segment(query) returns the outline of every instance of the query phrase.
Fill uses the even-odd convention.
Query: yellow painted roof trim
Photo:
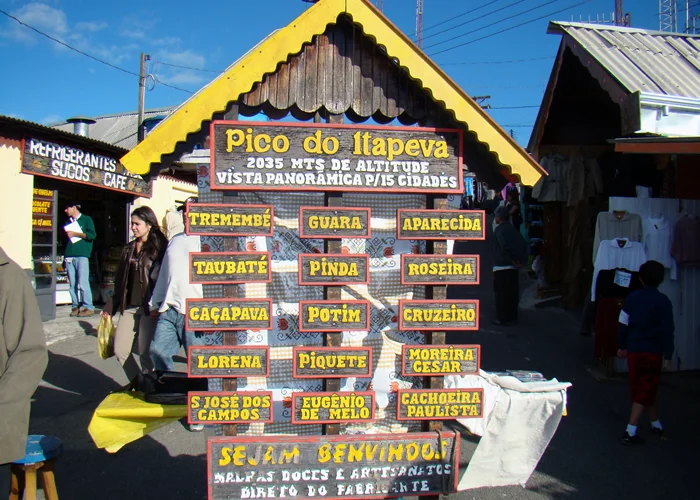
[[[328,24],[334,24],[341,13],[348,13],[362,27],[365,34],[374,37],[377,43],[384,46],[389,54],[432,94],[433,99],[444,102],[446,108],[454,113],[456,119],[464,123],[504,166],[520,177],[522,183],[531,186],[546,172],[477,104],[406,36],[367,0],[321,0],[284,28],[274,33],[210,84],[194,95],[161,123],[138,145],[122,158],[122,164],[132,173],[147,174],[151,164],[160,162],[161,155],[173,152],[178,141],[185,141],[188,134],[200,130],[202,121],[211,119],[213,113],[223,110],[230,100],[247,91],[265,74],[274,72],[279,63],[287,60],[290,54],[298,52],[304,44],[311,42],[314,35],[324,33]],[[297,52],[290,52],[290,48],[296,48]]]

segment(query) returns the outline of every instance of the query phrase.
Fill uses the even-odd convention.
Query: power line
[[[554,56],[547,56],[545,57],[532,58],[524,59],[506,60],[500,61],[485,61],[463,62],[442,63],[438,66],[463,65],[478,65],[485,64],[483,65],[499,64],[518,63],[525,62],[529,62],[554,59]]]
[[[502,110],[523,109],[534,108],[538,108],[541,106],[539,105],[525,105],[521,106],[499,106],[491,107],[488,109]]]
[[[154,81],[158,84],[180,91],[185,92],[190,94],[194,94],[194,92],[184,89],[178,87],[173,85],[162,82],[157,76],[154,76]]]
[[[201,68],[190,67],[186,66],[167,63],[160,61],[155,61],[159,64],[166,66],[188,70],[213,73],[218,74],[222,72],[220,71]]]
[[[543,19],[549,18],[552,16],[589,2],[591,0],[584,0],[564,8],[539,17],[496,32],[452,47],[449,47],[440,51],[428,55],[432,57],[436,55],[450,51],[460,47],[468,45],[506,32]]]
[[[452,17],[452,18],[446,20],[435,24],[423,29],[423,32],[427,31],[436,27],[450,22],[456,19],[472,13],[477,11],[489,5],[496,3],[501,0],[494,0],[490,2],[475,8]],[[414,36],[418,34],[415,32],[408,36]]]
[[[525,128],[532,127],[535,125],[533,124],[522,124],[506,125],[502,125],[498,124],[503,128]]]

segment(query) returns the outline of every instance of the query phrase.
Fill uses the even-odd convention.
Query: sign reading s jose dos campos
[[[211,189],[318,191],[390,191],[428,193],[463,193],[462,161],[462,131],[455,129],[441,129],[410,127],[391,127],[319,124],[263,123],[227,121],[214,121],[211,126]]]

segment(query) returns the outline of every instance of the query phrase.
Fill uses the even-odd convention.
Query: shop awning
[[[196,133],[211,120],[213,115],[225,110],[229,102],[248,92],[268,74],[275,72],[278,66],[302,50],[305,44],[311,43],[315,35],[323,34],[329,25],[335,24],[340,16],[349,16],[354,24],[360,26],[364,34],[383,48],[390,59],[399,66],[437,102],[471,133],[465,135],[465,146],[479,151],[482,158],[487,155],[491,170],[502,175],[515,174],[525,185],[534,185],[545,172],[495,121],[408,38],[367,0],[321,0],[286,27],[273,33],[231,66],[216,79],[195,94],[150,132],[146,139],[122,158],[122,162],[132,173],[149,174],[152,166],[160,163],[162,156],[174,153],[178,142],[186,142],[188,134]]]
[[[632,138],[620,138],[609,141],[615,145],[615,151],[622,153],[653,154],[681,154],[685,155],[694,154],[700,154],[700,137],[636,137]]]

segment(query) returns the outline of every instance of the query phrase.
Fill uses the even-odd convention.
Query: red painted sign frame
[[[479,330],[480,322],[480,301],[476,299],[445,299],[443,300],[399,300],[399,330],[414,331],[475,331]],[[403,319],[402,310],[405,303],[416,304],[426,303],[431,304],[443,303],[447,304],[460,303],[475,303],[475,327],[449,327],[436,325],[435,328],[421,328],[409,327],[405,329],[403,327]]]
[[[188,346],[187,367],[188,378],[237,378],[260,377],[270,377],[270,345],[245,345],[241,346],[209,345],[204,346]],[[266,353],[266,369],[264,375],[243,375],[239,374],[225,375],[202,375],[192,374],[191,365],[193,358],[192,352],[194,349],[208,351],[206,350],[219,351],[227,349],[236,350],[264,350]]]
[[[371,225],[371,207],[361,207],[357,208],[353,207],[325,207],[301,206],[299,210],[299,237],[302,239],[344,239],[370,239],[372,234]],[[366,236],[361,236],[353,235],[345,236],[336,234],[320,235],[308,235],[304,233],[303,212],[309,210],[331,212],[353,211],[351,212],[362,211],[367,212],[367,217],[368,223]]]
[[[373,351],[371,347],[324,347],[302,346],[293,346],[292,369],[292,376],[296,379],[315,379],[338,378],[347,378],[351,376],[358,378],[370,378],[373,374]],[[334,352],[357,351],[368,352],[368,360],[367,375],[325,374],[323,376],[311,375],[301,375],[297,373],[297,354],[299,351]]]
[[[400,389],[397,391],[396,406],[396,421],[417,421],[446,420],[454,420],[457,418],[484,418],[484,388],[459,388],[457,389]],[[400,411],[401,403],[400,399],[402,393],[432,393],[465,392],[481,392],[481,415],[477,416],[465,416],[455,417],[451,416],[418,418],[412,417],[400,417]]]
[[[486,239],[486,214],[485,210],[469,210],[470,213],[479,212],[482,214],[482,221],[484,225],[482,231],[484,236],[480,237],[456,237],[449,235],[435,237],[435,236],[401,236],[400,217],[401,212],[423,212],[427,215],[428,214],[442,213],[447,212],[451,213],[460,212],[460,210],[454,209],[403,209],[397,209],[396,226],[396,238],[399,240],[437,240],[442,241],[446,240],[469,241],[482,241]]]
[[[273,328],[272,317],[272,298],[247,298],[243,299],[235,298],[224,298],[218,297],[216,298],[202,298],[186,299],[186,304],[206,302],[219,302],[224,303],[235,302],[239,303],[252,302],[265,302],[269,304],[269,324],[266,328],[259,327],[254,330],[269,330]],[[186,330],[197,331],[215,332],[216,331],[244,331],[252,329],[250,328],[233,328],[215,327],[203,329],[200,327],[196,328],[190,327],[189,314],[185,314]],[[186,312],[189,313],[189,309],[186,305]]]
[[[274,233],[274,206],[258,204],[254,205],[238,204],[196,203],[187,203],[184,215],[185,227],[185,232],[187,235],[204,236],[257,236],[272,237]],[[234,208],[264,208],[270,210],[270,229],[269,233],[228,232],[230,233],[218,232],[193,231],[190,226],[189,216],[188,218],[187,215],[191,206],[200,207]]]
[[[470,374],[478,374],[480,369],[481,355],[481,345],[476,344],[464,345],[454,345],[455,348],[464,349],[472,349],[476,348],[478,350],[478,354],[476,362],[476,370],[473,372],[461,372],[457,373],[449,372],[432,372],[428,374],[417,374],[413,373],[407,374],[405,370],[405,362],[408,349],[418,349],[427,350],[443,348],[449,348],[449,345],[430,344],[420,345],[403,344],[402,347],[401,374],[404,376],[421,376],[425,377],[434,376],[438,376]]]
[[[330,424],[349,424],[375,422],[376,406],[376,395],[375,391],[334,391],[332,392],[293,392],[291,398],[291,423],[295,425]],[[296,409],[295,399],[301,397],[326,396],[335,395],[353,395],[361,397],[370,396],[372,404],[370,410],[371,414],[369,419],[339,420],[324,420],[306,421],[296,420]]]
[[[302,253],[298,255],[298,286],[341,286],[364,285],[368,285],[370,277],[370,269],[369,254],[337,254],[315,253]],[[366,280],[364,281],[343,282],[339,281],[334,281],[302,282],[302,261],[303,257],[309,257],[320,258],[324,257],[347,258],[364,258],[367,263],[365,268],[366,270]]]
[[[371,328],[370,321],[371,321],[370,314],[370,302],[366,300],[305,300],[299,302],[299,315],[298,328],[300,332],[322,333],[325,332],[335,332],[352,331],[369,332]],[[318,304],[322,305],[335,304],[357,304],[364,305],[366,310],[367,324],[367,328],[358,330],[345,328],[327,328],[309,329],[304,327],[301,317],[303,304]]]
[[[271,274],[272,261],[271,252],[189,252],[189,269],[190,273],[189,280],[190,284],[214,285],[227,284],[256,283],[272,283],[272,272]],[[267,256],[268,268],[266,280],[237,280],[215,281],[195,281],[195,276],[193,266],[193,262],[194,256],[212,256],[223,257],[229,255],[263,256],[263,255]]]
[[[215,425],[220,424],[241,424],[264,423],[266,424],[274,422],[274,410],[273,391],[189,391],[187,394],[187,424],[194,424]],[[269,396],[271,405],[270,408],[270,416],[269,420],[234,420],[210,421],[192,420],[191,416],[190,399],[191,395],[214,396],[228,396],[233,394],[243,396]]]
[[[480,276],[481,278],[480,268],[481,262],[480,255],[476,254],[461,255],[435,254],[401,254],[400,268],[401,272],[401,276],[400,281],[402,285],[424,285],[435,286],[458,285],[471,286],[480,284]],[[442,259],[458,257],[461,258],[476,258],[476,281],[472,282],[458,282],[425,281],[415,282],[417,281],[406,282],[404,272],[404,261],[406,257],[411,258],[418,257],[428,259]]]

